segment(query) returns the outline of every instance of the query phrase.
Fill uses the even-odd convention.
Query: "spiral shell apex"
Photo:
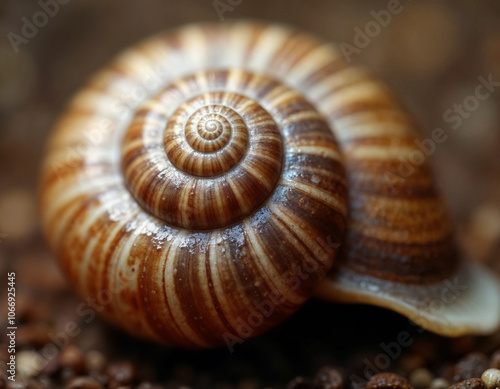
[[[306,147],[316,147],[311,152],[316,156],[323,146],[331,159],[319,162],[318,174],[324,175],[337,170],[339,154],[324,121],[303,97],[274,81],[242,71],[223,72],[217,71],[186,77],[168,87],[144,107],[134,119],[125,137],[123,165],[128,187],[140,204],[152,214],[172,226],[189,229],[212,229],[230,225],[252,214],[272,195],[282,174],[285,147],[290,168],[296,173],[309,174],[307,168],[313,169],[300,156],[307,155]],[[345,209],[345,204],[335,203],[336,199],[327,191],[336,189],[323,186],[326,196],[325,201]],[[297,180],[288,180],[285,172],[280,183],[291,188],[300,184]],[[318,133],[304,134],[303,128],[305,120]],[[312,186],[307,177],[302,182],[307,186]],[[226,91],[230,82],[234,91]],[[313,183],[318,191],[324,190]],[[280,127],[285,131],[282,137]]]
[[[425,327],[446,335],[489,332],[500,323],[500,290],[497,279],[476,265],[458,259],[448,215],[437,193],[427,164],[412,165],[412,173],[402,176],[401,169],[407,157],[418,150],[414,135],[415,125],[381,83],[360,68],[346,63],[336,48],[300,31],[272,24],[239,22],[191,25],[155,36],[125,51],[91,79],[88,85],[74,98],[54,131],[43,163],[40,197],[42,224],[47,240],[79,294],[115,325],[137,336],[178,347],[203,348],[238,343],[267,331],[295,312],[313,293],[327,300],[376,304],[399,311]],[[440,312],[427,310],[450,280],[458,279],[467,288]]]

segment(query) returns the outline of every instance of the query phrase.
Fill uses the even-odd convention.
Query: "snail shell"
[[[94,305],[112,322],[135,335],[180,347],[210,347],[261,334],[285,319],[313,294],[334,301],[372,303],[399,311],[426,328],[448,335],[491,332],[500,322],[499,288],[496,279],[477,266],[458,259],[448,216],[435,190],[427,163],[414,165],[412,174],[401,178],[401,160],[416,150],[414,125],[385,87],[361,68],[346,63],[335,47],[297,30],[271,24],[237,22],[218,25],[205,24],[191,25],[153,37],[126,51],[96,75],[74,99],[52,135],[43,167],[40,199],[43,227],[48,241],[79,293]],[[438,312],[429,308],[451,280],[467,286]]]
[[[337,144],[325,120],[301,94],[270,78],[243,70],[202,71],[179,78],[143,102],[127,120],[111,118],[110,95],[114,86],[133,79],[133,74],[117,66],[101,74],[76,98],[58,130],[49,149],[48,168],[44,181],[43,199],[44,221],[49,240],[81,295],[93,301],[104,300],[97,309],[112,321],[132,333],[157,341],[184,347],[214,347],[241,338],[249,325],[252,337],[272,327],[295,311],[312,293],[331,267],[336,249],[318,245],[318,241],[341,240],[347,216],[347,190],[344,170]],[[76,147],[88,134],[98,117],[111,125],[72,166],[64,166],[64,148]],[[49,169],[61,165],[60,171]]]

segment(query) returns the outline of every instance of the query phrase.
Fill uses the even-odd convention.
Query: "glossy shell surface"
[[[381,83],[360,67],[347,63],[335,46],[295,29],[273,24],[240,22],[190,25],[152,37],[124,52],[95,76],[74,99],[56,127],[44,161],[41,189],[42,222],[48,241],[80,294],[100,301],[107,319],[138,336],[181,347],[212,347],[265,332],[293,313],[313,292],[328,300],[377,304],[406,314],[425,327],[447,335],[492,331],[500,320],[499,288],[496,279],[474,265],[459,261],[447,212],[436,192],[428,164],[415,142],[416,125]],[[457,277],[468,286],[451,302],[445,304],[444,315],[428,310],[449,282]]]

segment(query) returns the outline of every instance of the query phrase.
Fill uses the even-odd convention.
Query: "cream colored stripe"
[[[230,260],[226,260],[229,252],[229,248],[225,248],[225,243],[219,229],[215,230],[212,236],[209,263],[212,279],[213,289],[219,303],[222,314],[232,327],[235,328],[240,324],[236,321],[239,315],[238,299],[244,301],[244,291],[240,289],[238,280],[234,270],[234,266]],[[231,271],[231,277],[237,286],[229,296],[227,290],[228,285],[227,280],[228,274],[227,270]]]
[[[60,241],[63,237],[63,234],[68,232],[67,226],[69,219],[73,218],[76,211],[80,209],[84,200],[82,200],[65,209],[63,213],[59,219],[55,220],[44,215],[43,218],[43,223],[47,232],[51,235],[51,243],[54,244],[58,243],[63,244],[65,243]],[[51,206],[50,209],[54,214],[62,210],[60,208]],[[55,247],[59,248],[60,246]],[[71,232],[72,230],[68,231]]]
[[[353,104],[365,101],[390,101],[378,82],[373,81],[356,84],[342,89],[328,97],[318,102],[321,106],[324,112],[330,113]]]
[[[118,78],[125,77],[129,79],[134,79],[138,81],[144,73],[151,70],[149,62],[146,58],[145,60],[144,54],[135,47],[132,47],[121,53],[114,61],[113,65],[121,70],[127,76],[118,75],[114,77]]]
[[[298,238],[290,233],[289,229],[293,229],[296,224],[295,220],[292,219],[286,211],[276,206],[272,206],[272,212],[276,215],[275,222],[281,226],[281,232],[287,238],[284,238],[288,244],[293,246],[296,250],[300,252],[304,261],[318,261],[317,257],[311,256],[311,252],[316,255],[321,255],[325,254],[333,259],[333,255],[323,250],[323,253],[317,252],[319,247],[321,251],[324,244],[316,241],[306,234],[298,234],[294,228],[294,233],[300,237]],[[310,252],[306,250],[305,247],[312,251]]]
[[[260,160],[264,160],[269,163],[273,165],[278,165],[281,161],[281,159],[277,160],[276,157],[272,156],[269,154],[265,154],[263,153],[259,150],[253,149],[255,150],[251,150],[248,154],[248,156],[251,156]]]
[[[295,145],[286,149],[287,153],[296,154],[319,156],[321,157],[328,158],[335,161],[342,162],[342,157],[339,152],[329,147],[311,146],[302,146],[293,144]]]
[[[279,142],[281,141],[281,137],[276,133],[264,132],[257,132],[257,133],[254,138],[254,139],[258,139],[260,141],[265,140],[269,140],[273,142]],[[260,150],[258,151],[262,153],[263,150]],[[264,151],[265,153],[265,148]]]
[[[172,321],[173,314],[170,310],[164,288],[164,277],[168,254],[170,249],[170,241],[175,239],[176,233],[166,238],[165,244],[161,252],[155,259],[155,263],[157,267],[157,271],[151,274],[153,278],[151,281],[154,286],[152,292],[158,294],[157,298],[160,303],[152,308],[160,319],[160,326],[169,331],[169,337],[174,338],[182,338],[183,334]],[[162,338],[164,334],[156,335],[156,337]],[[171,230],[178,232],[178,230]]]
[[[183,308],[180,300],[177,296],[178,291],[175,289],[176,280],[179,276],[177,273],[177,266],[179,266],[177,262],[178,254],[176,253],[182,249],[186,249],[185,242],[187,232],[181,230],[170,243],[170,249],[167,256],[164,274],[164,285],[165,289],[164,291],[166,299],[172,313],[173,319],[177,326],[183,334],[184,338],[189,339],[198,345],[204,346],[208,346],[208,344],[200,335],[197,331],[193,330],[190,320],[184,314]]]
[[[326,98],[332,94],[334,94],[337,89],[356,82],[366,74],[356,67],[346,67],[322,79],[307,90],[305,92],[311,100],[316,100],[322,98]]]
[[[301,59],[291,68],[286,76],[286,80],[290,80],[289,83],[293,85],[300,84],[304,79],[308,77],[319,69],[331,62],[333,62],[339,59],[339,54],[331,44],[326,44],[317,47],[312,51],[310,52]]]
[[[276,108],[280,106],[282,104],[286,104],[291,100],[296,99],[301,97],[301,95],[296,91],[291,89],[277,96],[270,101],[268,106],[272,108]]]
[[[231,326],[236,326],[239,324],[234,319],[231,323],[231,318],[236,319],[239,315],[234,306],[228,302],[228,296],[224,289],[224,283],[219,276],[219,271],[223,261],[222,260],[225,256],[221,251],[221,246],[223,245],[223,241],[220,230],[215,230],[210,234],[208,263],[211,277],[212,285],[208,284],[208,273],[205,266],[200,266],[199,276],[201,280],[206,278],[207,282],[202,286],[205,290],[205,294],[207,302],[211,307],[212,317],[216,320],[220,328],[224,328],[228,331],[230,330],[227,326],[223,319],[227,320]],[[212,288],[212,290],[215,295],[216,302],[214,301],[210,292],[207,288]]]
[[[279,84],[274,88],[269,91],[264,97],[265,97],[265,101],[269,101],[272,104],[273,100],[278,98],[285,93],[289,92],[289,88],[285,85]]]
[[[284,44],[289,36],[289,31],[280,26],[269,25],[263,30],[254,46],[245,68],[261,71],[267,67],[269,62]]]
[[[287,226],[297,235],[303,245],[308,248],[310,252],[315,253],[319,263],[319,258],[327,258],[332,255],[323,249],[323,245],[318,245],[318,242],[310,235],[305,232],[309,230],[309,223],[293,214],[284,206],[270,203],[268,206],[273,213]]]
[[[106,230],[103,230],[101,234],[106,236],[103,244],[99,248],[99,259],[109,250],[111,242],[119,231],[128,223],[132,220],[135,220],[137,228],[120,244],[115,246],[108,265],[112,266],[120,261],[122,257],[116,253],[125,253],[124,257],[128,259],[131,248],[144,227],[147,221],[143,219],[142,223],[137,223],[137,219],[139,212],[133,212],[135,218],[125,218],[118,222],[108,223]],[[101,237],[100,235],[89,235],[89,228],[91,224],[95,223],[104,212],[95,212],[95,214],[90,224],[88,221],[81,229],[75,232],[86,244],[86,248],[81,258],[80,266],[83,274],[80,277],[80,283],[85,287],[87,295],[91,293],[87,287],[86,280],[93,278],[96,281],[103,282],[102,276],[104,271],[101,265],[101,261],[95,261],[98,266],[98,270],[91,277],[88,273],[91,259],[95,259],[92,254],[94,252],[87,245],[94,247]],[[111,269],[107,272],[111,277],[109,284],[113,285],[117,274]],[[99,288],[103,284],[98,284]]]
[[[125,143],[123,149],[123,154],[126,154],[132,151],[143,149],[150,147],[154,145],[158,145],[159,147],[163,148],[163,145],[159,145],[151,138],[142,138],[141,136],[141,138]],[[148,151],[144,154],[140,154],[141,156],[135,158],[141,158],[145,155],[149,155],[153,150],[152,149],[148,149]]]
[[[347,126],[335,126],[335,133],[339,141],[348,141],[365,138],[373,138],[390,136],[395,137],[405,137],[409,135],[408,127],[403,123],[378,121],[371,124],[362,124]]]
[[[344,151],[346,156],[350,159],[367,159],[390,160],[399,160],[399,158],[408,158],[416,153],[420,156],[420,154],[424,154],[413,145],[396,145],[392,146],[388,145],[357,145]]]
[[[87,216],[83,223],[79,225],[79,235],[86,235],[94,223],[104,215],[108,215],[110,219],[110,223],[122,222],[124,220],[130,220],[130,215],[137,213],[138,205],[128,192],[123,191],[123,192],[115,197],[109,197],[105,199],[100,199],[100,203],[88,208],[87,209]],[[118,204],[119,212],[115,212],[114,207]],[[116,217],[120,214],[120,218]]]
[[[289,171],[298,170],[309,172],[312,174],[316,174],[320,176],[327,176],[330,183],[331,182],[335,182],[339,183],[343,185],[347,185],[346,177],[342,173],[342,175],[335,171],[328,169],[321,168],[309,166],[296,166],[293,165],[289,166]]]
[[[185,57],[185,63],[184,74],[201,68],[202,64],[207,63],[208,50],[210,46],[207,42],[207,37],[200,28],[194,25],[191,25],[179,30],[180,44]]]
[[[449,229],[443,229],[441,225],[435,228],[427,228],[415,230],[415,228],[403,228],[400,226],[395,229],[383,227],[377,224],[357,223],[351,223],[349,227],[361,235],[373,238],[385,242],[390,242],[404,244],[429,244],[433,242],[440,242],[450,234]],[[380,211],[384,211],[382,207]]]
[[[273,119],[269,119],[269,115],[262,114],[257,116],[253,117],[249,120],[248,119],[248,124],[258,126],[272,126],[276,125],[275,121]]]
[[[315,111],[303,111],[305,112],[301,112],[294,114],[290,115],[283,120],[281,124],[283,125],[283,126],[292,124],[300,121],[309,120],[324,120],[323,116],[317,112]]]
[[[237,186],[234,179],[232,177],[228,176],[226,179],[226,181],[229,185],[241,208],[244,209],[250,209],[251,205],[252,199],[247,196],[243,193],[242,192],[242,188]]]
[[[120,184],[122,180],[118,177],[114,176],[103,176],[99,177],[95,177],[91,180],[84,182],[78,181],[73,185],[68,184],[67,180],[55,183],[49,187],[48,186],[43,198],[50,199],[57,199],[57,201],[51,201],[51,203],[48,207],[44,209],[44,219],[51,223],[57,212],[71,202],[83,195],[87,198],[101,192],[109,190],[110,188]],[[121,189],[125,192],[125,187]]]
[[[395,122],[408,123],[408,118],[399,110],[384,109],[375,112],[371,111],[363,112],[359,112],[355,114],[342,117],[335,120],[335,125],[339,127],[346,127],[358,125],[370,124],[376,122]]]
[[[279,183],[280,184],[305,193],[309,195],[309,196],[329,205],[330,207],[335,209],[343,215],[347,215],[347,210],[346,206],[330,193],[321,189],[319,189],[317,185],[313,185],[290,180],[282,178]]]
[[[207,77],[207,73],[206,75],[205,71],[199,71],[201,72],[197,72],[195,76],[196,82],[199,87],[200,90],[209,90],[209,83]]]
[[[251,245],[253,252],[253,256],[256,260],[256,266],[263,279],[260,283],[264,282],[271,291],[273,293],[278,293],[284,296],[287,300],[289,302],[296,304],[302,303],[303,299],[300,295],[296,294],[284,280],[285,274],[280,274],[277,270],[268,254],[263,246],[263,244],[259,237],[255,232],[255,228],[252,226],[251,221],[247,219],[243,225],[245,235]],[[280,223],[275,225],[279,227],[281,233],[290,237],[290,235]],[[294,238],[290,241],[293,243]]]
[[[220,68],[225,68],[229,69],[233,68],[244,67],[245,63],[244,59],[249,50],[250,40],[255,27],[249,23],[240,23],[229,29],[221,28],[220,36],[224,41],[221,42],[221,46],[224,51],[220,58]]]
[[[119,300],[111,305],[118,312],[113,315],[115,318],[134,317],[134,320],[125,320],[119,321],[119,325],[123,326],[131,333],[137,330],[137,321],[139,321],[141,326],[145,331],[145,335],[158,340],[158,336],[150,326],[145,316],[145,312],[142,306],[147,302],[137,301],[142,309],[138,313],[135,303],[131,303],[123,292],[131,290],[134,291],[135,297],[139,301],[138,288],[138,279],[143,273],[142,267],[145,266],[144,258],[136,258],[137,262],[136,271],[132,273],[130,263],[130,252],[134,246],[139,235],[144,234],[150,229],[147,227],[153,223],[151,216],[146,216],[143,221],[138,222],[137,227],[127,239],[123,239],[124,244],[118,244],[113,252],[109,265],[111,267],[108,272],[109,277],[108,281],[113,293],[111,298]],[[112,243],[112,238],[121,226],[117,224],[117,228],[106,242],[102,253],[105,253]]]
[[[228,74],[224,91],[231,92],[241,93],[240,89],[241,77],[241,71],[235,70],[231,70]]]
[[[249,174],[255,178],[257,182],[264,183],[265,188],[270,188],[273,183],[271,180],[271,176],[270,178],[269,175],[260,173],[259,171],[253,168],[249,163],[244,166],[244,170]]]

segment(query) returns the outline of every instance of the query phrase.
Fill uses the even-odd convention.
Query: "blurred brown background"
[[[219,23],[238,18],[262,19],[286,23],[310,31],[328,41],[353,45],[357,34],[375,20],[373,13],[387,8],[389,1],[222,0],[218,1],[116,0],[61,0],[54,15],[39,20],[43,25],[29,38],[23,37],[23,25],[44,10],[38,1],[31,0],[0,0],[0,275],[11,268],[17,271],[20,314],[25,314],[36,330],[21,332],[25,346],[35,348],[44,342],[44,335],[67,317],[55,314],[64,310],[73,311],[78,301],[67,289],[42,241],[37,221],[36,204],[37,172],[45,141],[54,122],[71,96],[89,76],[124,48],[156,32],[189,22],[208,21]],[[447,199],[456,222],[459,242],[468,255],[500,268],[500,90],[494,90],[488,98],[481,100],[456,129],[443,119],[444,112],[474,95],[480,76],[500,81],[500,5],[499,1],[448,1],[400,0],[401,12],[392,15],[391,20],[351,59],[369,67],[391,86],[415,114],[422,126],[421,138],[428,138],[435,127],[443,128],[449,137],[431,156],[438,184]],[[273,374],[277,381],[292,374],[302,359],[298,358],[291,362],[285,356],[278,366],[266,366],[262,375],[258,367],[247,368],[244,362],[268,352],[267,344],[281,338],[275,333],[240,353],[245,357],[228,359],[221,352],[214,360],[222,370],[235,369],[235,375],[261,378]],[[104,324],[96,322],[76,342],[103,348],[102,340],[110,330],[94,329]],[[133,343],[135,349],[169,358],[164,350],[155,348],[153,352],[141,343]],[[336,358],[334,350],[327,350],[325,359]],[[352,308],[340,308],[341,314],[350,314]],[[206,354],[202,354],[194,365],[206,360]],[[23,305],[38,307],[38,311],[31,311]],[[52,301],[60,297],[57,308]],[[184,353],[185,363],[192,358]],[[2,300],[2,316],[6,310]],[[305,309],[326,309],[322,306]],[[293,338],[283,335],[286,342]],[[57,1],[43,0],[47,4]]]

